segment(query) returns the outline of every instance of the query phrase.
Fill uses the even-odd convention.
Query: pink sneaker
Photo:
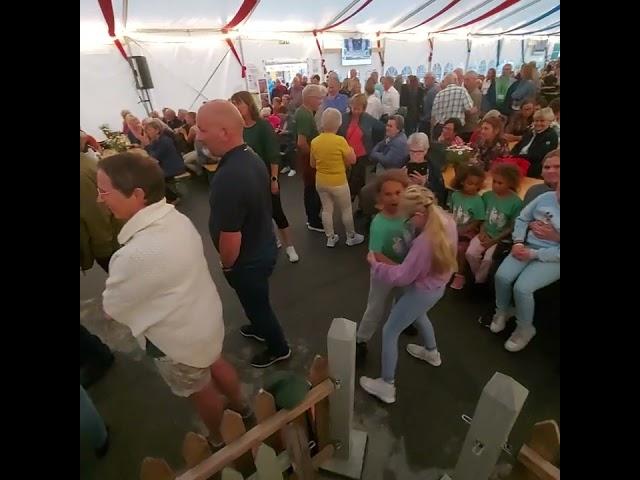
[[[453,280],[450,285],[450,288],[457,290],[462,290],[465,284],[465,279],[464,275],[457,273],[454,276]]]

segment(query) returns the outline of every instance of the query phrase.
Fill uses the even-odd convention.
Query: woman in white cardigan
[[[189,219],[167,203],[164,197],[164,173],[153,159],[132,153],[122,153],[99,161],[97,175],[98,201],[104,202],[116,218],[127,221],[117,237],[121,247],[111,258],[108,278],[103,296],[103,307],[108,316],[129,327],[141,346],[154,361],[162,377],[176,395],[190,398],[210,432],[210,442],[215,446],[222,445],[219,429],[224,407],[219,391],[228,398],[232,408],[247,416],[250,412],[242,395],[236,371],[221,355],[224,332],[221,300],[208,268],[203,250],[202,239]]]

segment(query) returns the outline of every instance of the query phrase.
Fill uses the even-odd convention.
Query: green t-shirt
[[[244,128],[243,137],[246,144],[253,149],[256,154],[262,158],[270,172],[269,164],[280,164],[280,150],[278,141],[274,130],[270,123],[260,117],[252,127]]]
[[[295,137],[297,141],[297,135],[304,135],[310,145],[312,140],[318,135],[318,132],[313,113],[301,105],[296,111],[294,115],[295,127]]]
[[[373,252],[381,253],[394,262],[401,263],[409,250],[410,244],[410,234],[406,227],[405,218],[391,218],[387,217],[381,213],[377,213],[373,219],[370,227],[369,250]]]
[[[485,222],[485,232],[492,238],[498,237],[501,233],[513,223],[520,212],[523,204],[518,195],[512,192],[507,197],[499,197],[492,191],[488,191],[483,194],[482,198],[484,202],[486,211]]]
[[[460,227],[465,227],[470,223],[478,220],[483,221],[485,218],[485,205],[481,196],[479,195],[470,196],[458,191],[454,191],[451,196],[449,202],[449,206],[457,226]]]

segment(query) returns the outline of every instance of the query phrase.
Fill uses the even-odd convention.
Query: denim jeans
[[[413,286],[406,287],[404,292],[392,309],[388,319],[383,328],[382,349],[382,379],[390,383],[394,380],[398,354],[398,339],[401,332],[411,324],[415,323],[419,331],[426,349],[431,351],[437,348],[433,326],[426,313],[444,296],[446,284],[436,290],[428,291],[417,289]]]
[[[103,447],[107,439],[107,431],[103,419],[97,411],[92,401],[82,386],[80,386],[80,429],[81,437],[86,437],[94,450]]]
[[[224,272],[227,281],[236,292],[248,319],[258,335],[264,338],[271,354],[282,355],[288,353],[289,347],[283,333],[282,328],[271,306],[269,296],[269,285],[268,281],[275,265],[275,256],[247,265],[236,266],[229,271]]]
[[[525,326],[532,326],[535,309],[534,292],[560,279],[560,262],[542,262],[537,260],[521,261],[517,259],[510,254],[502,263],[498,269],[495,276],[496,304],[496,311],[500,313],[507,313],[512,299],[514,300],[518,325]]]

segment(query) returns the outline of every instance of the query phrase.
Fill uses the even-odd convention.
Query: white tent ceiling
[[[113,0],[117,36],[128,41],[127,53],[146,56],[155,86],[151,93],[154,109],[165,106],[195,108],[205,99],[225,97],[246,86],[240,75],[240,68],[219,31],[238,11],[243,0]],[[250,17],[229,35],[234,38],[245,64],[257,66],[259,76],[264,73],[263,62],[287,59],[305,61],[320,58],[311,30],[322,28],[333,21],[347,6],[353,5],[340,19],[355,11],[366,0],[300,0],[293,2],[278,0],[260,0]],[[113,45],[97,0],[80,0],[81,98],[81,125],[95,135],[99,124],[106,123],[118,128],[120,109],[127,108],[142,116],[145,112],[139,104],[129,67]],[[338,48],[340,39],[347,35],[360,35],[374,40],[376,31],[396,31],[416,25],[444,8],[451,0],[374,0],[357,15],[329,32],[319,35],[327,68],[346,74],[349,67],[342,67]],[[407,66],[414,72],[428,64],[427,36],[440,29],[464,24],[501,4],[503,0],[460,0],[455,6],[428,24],[403,34],[383,34],[385,69],[393,67],[399,72]],[[465,66],[467,35],[482,33],[499,33],[530,21],[559,5],[559,0],[520,0],[503,11],[470,26],[435,36],[433,63],[444,69],[446,65]],[[499,36],[473,37],[469,65],[495,61]],[[502,60],[521,62],[521,36],[505,36],[502,42]],[[513,33],[532,32],[559,22],[559,10],[542,20]],[[361,77],[373,70],[382,71],[379,55],[373,54],[371,65],[359,67]],[[219,64],[219,69],[212,81],[205,87],[207,79]],[[558,28],[539,33],[543,39]],[[550,44],[559,41],[559,37],[550,37]]]
[[[114,15],[122,28],[123,4],[127,3],[127,33],[140,29],[218,29],[233,17],[242,3],[242,0],[190,0],[186,2],[171,0],[113,0]],[[295,2],[284,2],[280,0],[261,0],[249,18],[240,28],[241,33],[263,32],[302,31],[322,28],[334,19],[344,8],[353,2],[346,0],[299,0]],[[338,31],[370,33],[408,28],[435,14],[447,5],[450,0],[374,0],[353,18],[334,29]],[[559,5],[559,0],[521,0],[499,13],[459,31],[463,34],[483,32],[497,33],[535,18]],[[416,35],[421,35],[449,26],[460,25],[498,6],[503,0],[461,0],[446,12],[428,24],[413,31]],[[81,22],[94,22],[105,25],[96,0],[81,0]],[[559,21],[559,10],[529,29],[547,26]],[[365,0],[360,0],[342,18],[353,12]],[[407,16],[416,10],[420,11],[403,21]],[[463,15],[473,9],[471,13]]]

